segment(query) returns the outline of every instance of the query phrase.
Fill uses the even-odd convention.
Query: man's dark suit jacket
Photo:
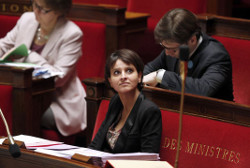
[[[106,117],[98,131],[94,139],[91,143],[89,147],[90,148],[97,150],[114,153],[144,152],[159,153],[161,139],[162,123],[161,117],[161,113],[158,107],[152,102],[146,99],[143,94],[139,95],[136,102],[125,123],[115,145],[114,149],[112,150],[107,143],[106,138],[107,133],[110,126],[116,121],[118,116],[121,111],[123,106],[118,95],[117,94],[111,99],[108,111]]]
[[[190,58],[188,62],[188,69],[186,81],[185,91],[188,93],[211,97],[227,100],[233,100],[232,70],[232,66],[230,57],[228,53],[222,44],[216,40],[210,37],[205,34],[202,34],[203,40],[197,49]],[[181,91],[181,79],[179,76],[179,59],[170,56],[166,56],[163,50],[160,55],[155,59],[147,64],[144,69],[144,75],[148,74],[159,69],[165,69],[166,71],[163,77],[162,82],[159,87],[168,89],[176,91]]]

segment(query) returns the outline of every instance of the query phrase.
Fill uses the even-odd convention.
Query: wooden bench
[[[250,107],[245,105],[238,104],[233,102],[216,99],[188,94],[185,94],[184,105],[183,128],[180,154],[179,161],[179,166],[188,168],[199,167],[205,168],[216,167],[238,167],[243,168],[249,166],[248,152],[250,149],[249,143],[250,123]],[[143,91],[147,98],[153,101],[160,107],[162,114],[162,121],[163,125],[160,155],[161,160],[165,160],[174,166],[176,153],[178,134],[180,96],[179,92],[170,91],[158,88],[147,87],[143,89]],[[88,122],[89,127],[93,126],[93,136],[95,135],[103,120],[107,111],[110,98],[115,94],[104,83],[104,79],[99,78],[85,79],[84,81],[87,87]],[[93,120],[89,122],[89,119],[96,119],[95,124]]]

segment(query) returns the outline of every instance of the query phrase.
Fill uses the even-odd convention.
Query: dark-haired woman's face
[[[140,72],[139,75],[134,65],[125,63],[119,59],[115,62],[115,63],[113,67],[111,67],[110,72],[110,78],[108,78],[110,84],[113,89],[120,94],[125,93],[132,92],[130,91],[135,91],[137,88],[138,83],[142,82],[141,81],[142,74]]]

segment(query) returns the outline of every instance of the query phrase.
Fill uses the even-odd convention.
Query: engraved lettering
[[[200,144],[199,147],[198,153],[196,154],[201,155],[203,156],[206,146],[207,145],[204,145]]]
[[[24,5],[23,7],[23,11],[26,12],[28,11],[32,11],[32,6],[28,6]]]
[[[223,148],[217,147],[216,150],[218,151],[216,157],[217,158],[219,158],[219,155],[222,149]]]
[[[175,150],[176,149],[176,145],[177,141],[176,139],[172,139],[170,148],[171,150]]]
[[[187,141],[187,144],[185,152],[188,153],[192,154],[192,150],[194,145],[194,143],[191,144],[191,146],[189,141]]]
[[[212,157],[214,156],[214,153],[215,147],[212,146],[210,149],[210,153],[209,156]]]
[[[233,162],[234,161],[233,157],[234,159],[235,153],[234,151],[231,151],[228,159],[229,162]]]
[[[193,142],[188,141],[182,142],[181,140],[180,147],[180,151],[183,146],[184,150],[183,152],[184,152],[187,154],[204,156],[205,157],[209,157],[213,159],[218,159],[223,160],[229,163],[238,164],[240,161],[240,153],[238,153],[235,151],[223,148],[222,148],[219,146],[211,146],[204,144]],[[176,150],[177,148],[177,139],[166,137],[165,137],[163,146],[161,147],[168,148],[171,150]]]
[[[168,148],[170,144],[170,139],[166,137],[165,138],[164,145],[161,147],[166,148]]]
[[[194,154],[196,154],[197,150],[199,144],[197,142],[195,145],[195,149]]]
[[[3,12],[6,11],[6,4],[2,4],[2,10]]]
[[[206,151],[205,156],[207,156],[207,154],[210,148],[210,146],[207,146],[207,150]]]
[[[238,164],[240,161],[240,153],[238,153],[237,152],[236,157],[235,163]]]
[[[222,159],[225,159],[226,161],[226,158],[229,152],[227,149],[224,149],[224,151]]]
[[[13,12],[18,12],[19,10],[19,6],[16,4],[12,4],[10,7],[10,11]]]

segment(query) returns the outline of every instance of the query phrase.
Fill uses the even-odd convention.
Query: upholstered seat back
[[[230,168],[238,167],[239,168],[244,168],[250,166],[250,161],[248,157],[250,149],[250,128],[233,124],[227,123],[221,121],[217,121],[205,118],[197,117],[189,115],[184,115],[183,118],[182,134],[181,147],[179,158],[179,167],[192,168],[200,167],[205,168],[217,167]],[[162,110],[162,120],[163,125],[161,147],[160,154],[161,160],[165,160],[174,165],[175,161],[177,146],[178,133],[179,121],[179,113]]]
[[[250,49],[249,51],[250,44],[250,40],[245,40],[233,38],[218,36],[213,36],[213,37],[221,42],[225,47],[229,53],[231,58],[232,64],[232,71],[233,75],[232,80],[233,78],[234,99],[236,103],[238,103],[250,105],[250,80],[249,76],[250,68],[249,63],[250,65]]]
[[[0,26],[1,24],[0,33],[0,38],[4,37],[16,24],[16,23],[19,18],[19,16],[12,16],[4,15],[0,15]]]
[[[131,12],[148,13],[152,16],[148,19],[149,26],[149,29],[154,29],[154,27],[156,24],[165,13],[174,8],[185,8],[197,14],[206,12],[207,1],[205,0],[193,0],[189,1],[175,0],[147,0],[147,2],[146,4],[144,0],[128,0],[127,5],[127,10]]]
[[[105,118],[106,114],[108,110],[109,102],[111,101],[107,100],[102,100],[99,107],[96,119],[94,128],[92,136],[92,140],[93,139],[98,131],[98,130],[100,127]]]
[[[77,67],[78,75],[81,80],[91,77],[104,77],[104,69],[106,57],[106,41],[105,32],[106,28],[105,24],[88,22],[78,21],[74,21],[80,28],[82,31],[84,35],[83,34],[82,49],[82,56],[78,62]]]

